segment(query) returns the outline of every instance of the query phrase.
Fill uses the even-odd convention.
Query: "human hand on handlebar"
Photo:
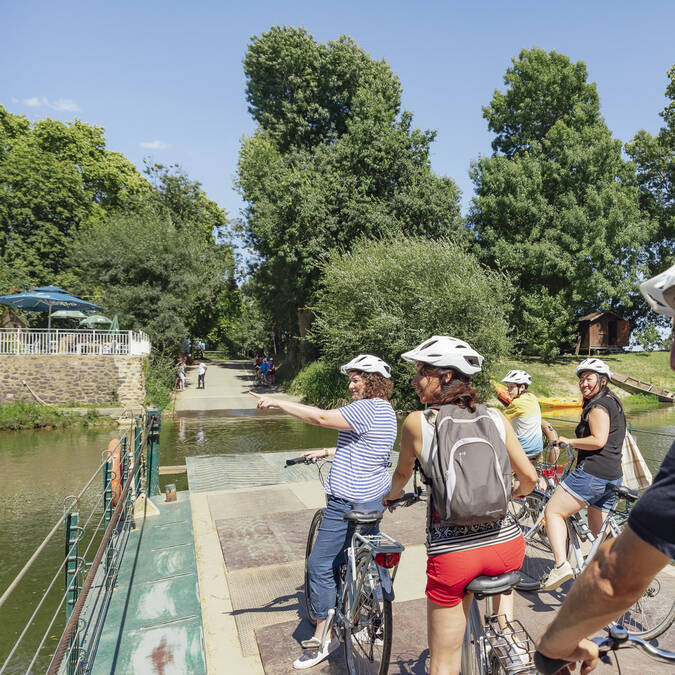
[[[308,451],[303,453],[302,456],[308,459],[318,459],[327,458],[335,454],[335,448],[326,447],[316,450]]]
[[[572,439],[566,438],[568,437],[559,436],[556,445],[561,446],[566,446],[572,448]]]
[[[382,505],[387,508],[391,513],[395,509],[389,505],[389,502],[392,502],[403,497],[405,493],[404,490],[401,490],[399,495],[395,496],[390,493],[382,499]]]
[[[577,661],[581,663],[580,675],[585,675],[593,670],[597,667],[599,658],[599,652],[598,645],[594,642],[585,638],[581,640],[572,652],[564,654],[559,653],[554,644],[548,644],[546,633],[540,641],[536,649],[545,656],[570,663],[557,672],[563,675],[569,675],[576,670]]]

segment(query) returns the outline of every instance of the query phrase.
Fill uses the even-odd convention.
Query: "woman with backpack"
[[[542,590],[553,590],[573,577],[573,570],[567,558],[567,531],[565,519],[588,506],[588,525],[594,536],[598,534],[609,511],[617,501],[617,496],[612,487],[622,483],[622,451],[626,430],[626,420],[621,401],[607,388],[612,374],[606,363],[597,358],[588,358],[576,367],[575,373],[579,379],[579,388],[583,398],[581,420],[575,430],[576,438],[559,437],[559,441],[579,450],[576,467],[557,488],[545,507],[546,531],[554,554],[555,566],[542,581]]]
[[[467,617],[473,597],[463,590],[478,575],[496,575],[519,569],[523,562],[525,546],[520,528],[506,510],[511,491],[511,468],[519,480],[513,491],[514,496],[525,496],[535,487],[537,474],[504,415],[479,403],[477,392],[470,385],[470,378],[480,372],[483,358],[464,341],[445,336],[434,336],[401,356],[406,360],[417,364],[417,372],[412,381],[420,400],[429,409],[408,414],[403,426],[399,459],[392,481],[392,488],[382,504],[401,497],[417,460],[431,485],[431,495],[427,510],[427,617],[431,675],[458,674],[460,669],[461,648]],[[513,614],[513,595],[495,597],[494,611],[511,619]],[[460,475],[452,470],[453,462],[467,462],[467,480],[463,483]],[[446,470],[457,478],[453,488],[439,484]],[[472,494],[478,497],[476,503],[461,498],[461,494]],[[456,449],[453,455],[447,445],[450,440]],[[442,471],[436,471],[442,459],[445,463]]]

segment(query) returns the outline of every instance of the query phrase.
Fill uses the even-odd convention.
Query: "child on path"
[[[199,362],[198,367],[198,383],[197,388],[205,389],[205,373],[207,368],[203,362]]]

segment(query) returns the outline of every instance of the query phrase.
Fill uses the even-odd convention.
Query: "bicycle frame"
[[[569,542],[574,555],[574,560],[570,562],[576,575],[582,572],[596,554],[599,548],[607,537],[608,531],[611,536],[615,538],[619,535],[620,529],[614,519],[615,509],[611,509],[606,518],[598,535],[594,536],[589,528],[584,534],[592,544],[591,549],[585,557],[582,553],[580,537],[577,530],[582,522],[578,513],[569,517],[566,522],[568,534]]]
[[[338,602],[336,615],[345,627],[353,625],[356,611],[355,599],[359,597],[366,582],[365,573],[357,575],[357,561],[363,570],[367,570],[372,563],[376,563],[382,586],[383,593],[388,595],[387,599],[394,600],[393,584],[399,564],[394,567],[394,571],[390,577],[375,561],[375,556],[379,553],[402,553],[405,547],[383,532],[371,535],[363,535],[357,531],[353,534],[350,546],[346,550],[347,559],[346,563],[348,572],[338,593],[338,598],[343,602]],[[339,607],[347,607],[347,615],[343,614]],[[381,543],[382,538],[388,543]]]

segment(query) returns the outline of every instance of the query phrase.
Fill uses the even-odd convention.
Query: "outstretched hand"
[[[268,409],[276,406],[274,399],[266,396],[263,396],[251,391],[247,392],[258,400],[256,408],[263,409]]]

